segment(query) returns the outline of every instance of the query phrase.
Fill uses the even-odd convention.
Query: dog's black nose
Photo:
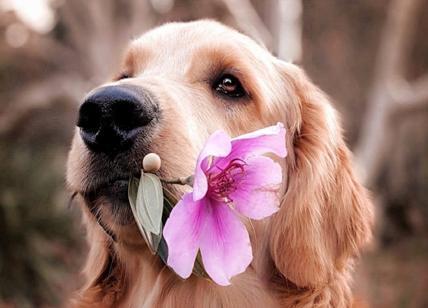
[[[133,145],[136,138],[139,134],[146,134],[151,122],[158,116],[158,106],[145,91],[138,87],[123,85],[119,86],[108,86],[100,88],[89,95],[80,107],[77,125],[80,129],[81,137],[89,149],[94,152],[115,153],[127,150]]]

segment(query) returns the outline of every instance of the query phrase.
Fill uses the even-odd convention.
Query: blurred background
[[[342,116],[347,142],[354,152],[363,181],[373,191],[378,219],[375,242],[364,255],[357,269],[355,292],[373,307],[428,307],[428,0],[364,0],[354,1],[332,0],[114,0],[0,0],[0,307],[58,307],[81,282],[79,273],[86,251],[79,210],[76,205],[68,205],[70,193],[65,190],[65,162],[74,128],[79,101],[86,91],[115,74],[125,43],[148,29],[167,21],[214,18],[234,27],[261,41],[278,56],[301,65],[316,84],[329,94]]]

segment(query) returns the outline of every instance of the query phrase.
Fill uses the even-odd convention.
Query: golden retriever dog
[[[276,58],[265,48],[248,37],[215,21],[197,21],[182,23],[169,23],[148,32],[130,44],[116,78],[91,91],[80,106],[76,131],[68,159],[67,180],[70,189],[79,196],[90,247],[84,272],[87,282],[71,301],[71,305],[77,307],[349,307],[356,305],[352,290],[353,267],[361,249],[370,239],[373,216],[372,205],[367,192],[356,179],[351,164],[350,153],[343,139],[338,116],[325,94],[314,85],[299,67]],[[283,122],[287,130],[286,139],[288,155],[285,159],[277,159],[283,167],[283,184],[280,210],[270,217],[247,226],[252,244],[254,259],[245,272],[233,278],[230,286],[220,286],[207,279],[196,276],[183,280],[164,264],[157,255],[152,255],[139,232],[128,203],[127,188],[130,175],[139,176],[143,157],[150,152],[158,153],[163,160],[159,175],[166,179],[193,174],[197,156],[209,135],[219,128],[234,136]],[[169,188],[179,199],[186,189],[172,184]]]

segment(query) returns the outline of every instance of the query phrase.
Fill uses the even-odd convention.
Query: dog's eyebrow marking
[[[131,45],[126,51],[123,57],[121,68],[121,72],[126,72],[129,76],[134,76],[144,69],[152,55],[152,51],[150,49],[146,48],[140,43],[138,41],[134,41]]]
[[[258,86],[257,77],[259,73],[256,68],[258,61],[253,52],[249,52],[244,49],[240,48],[234,44],[225,44],[221,46],[202,46],[198,48],[193,55],[192,60],[185,71],[189,74],[191,82],[198,82],[213,83],[224,74],[232,74],[239,80],[250,99],[253,99],[253,93]],[[202,63],[199,59],[205,59]]]

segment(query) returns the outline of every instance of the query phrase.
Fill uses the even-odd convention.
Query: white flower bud
[[[153,173],[159,170],[161,166],[161,158],[155,153],[148,153],[143,159],[143,171]]]

